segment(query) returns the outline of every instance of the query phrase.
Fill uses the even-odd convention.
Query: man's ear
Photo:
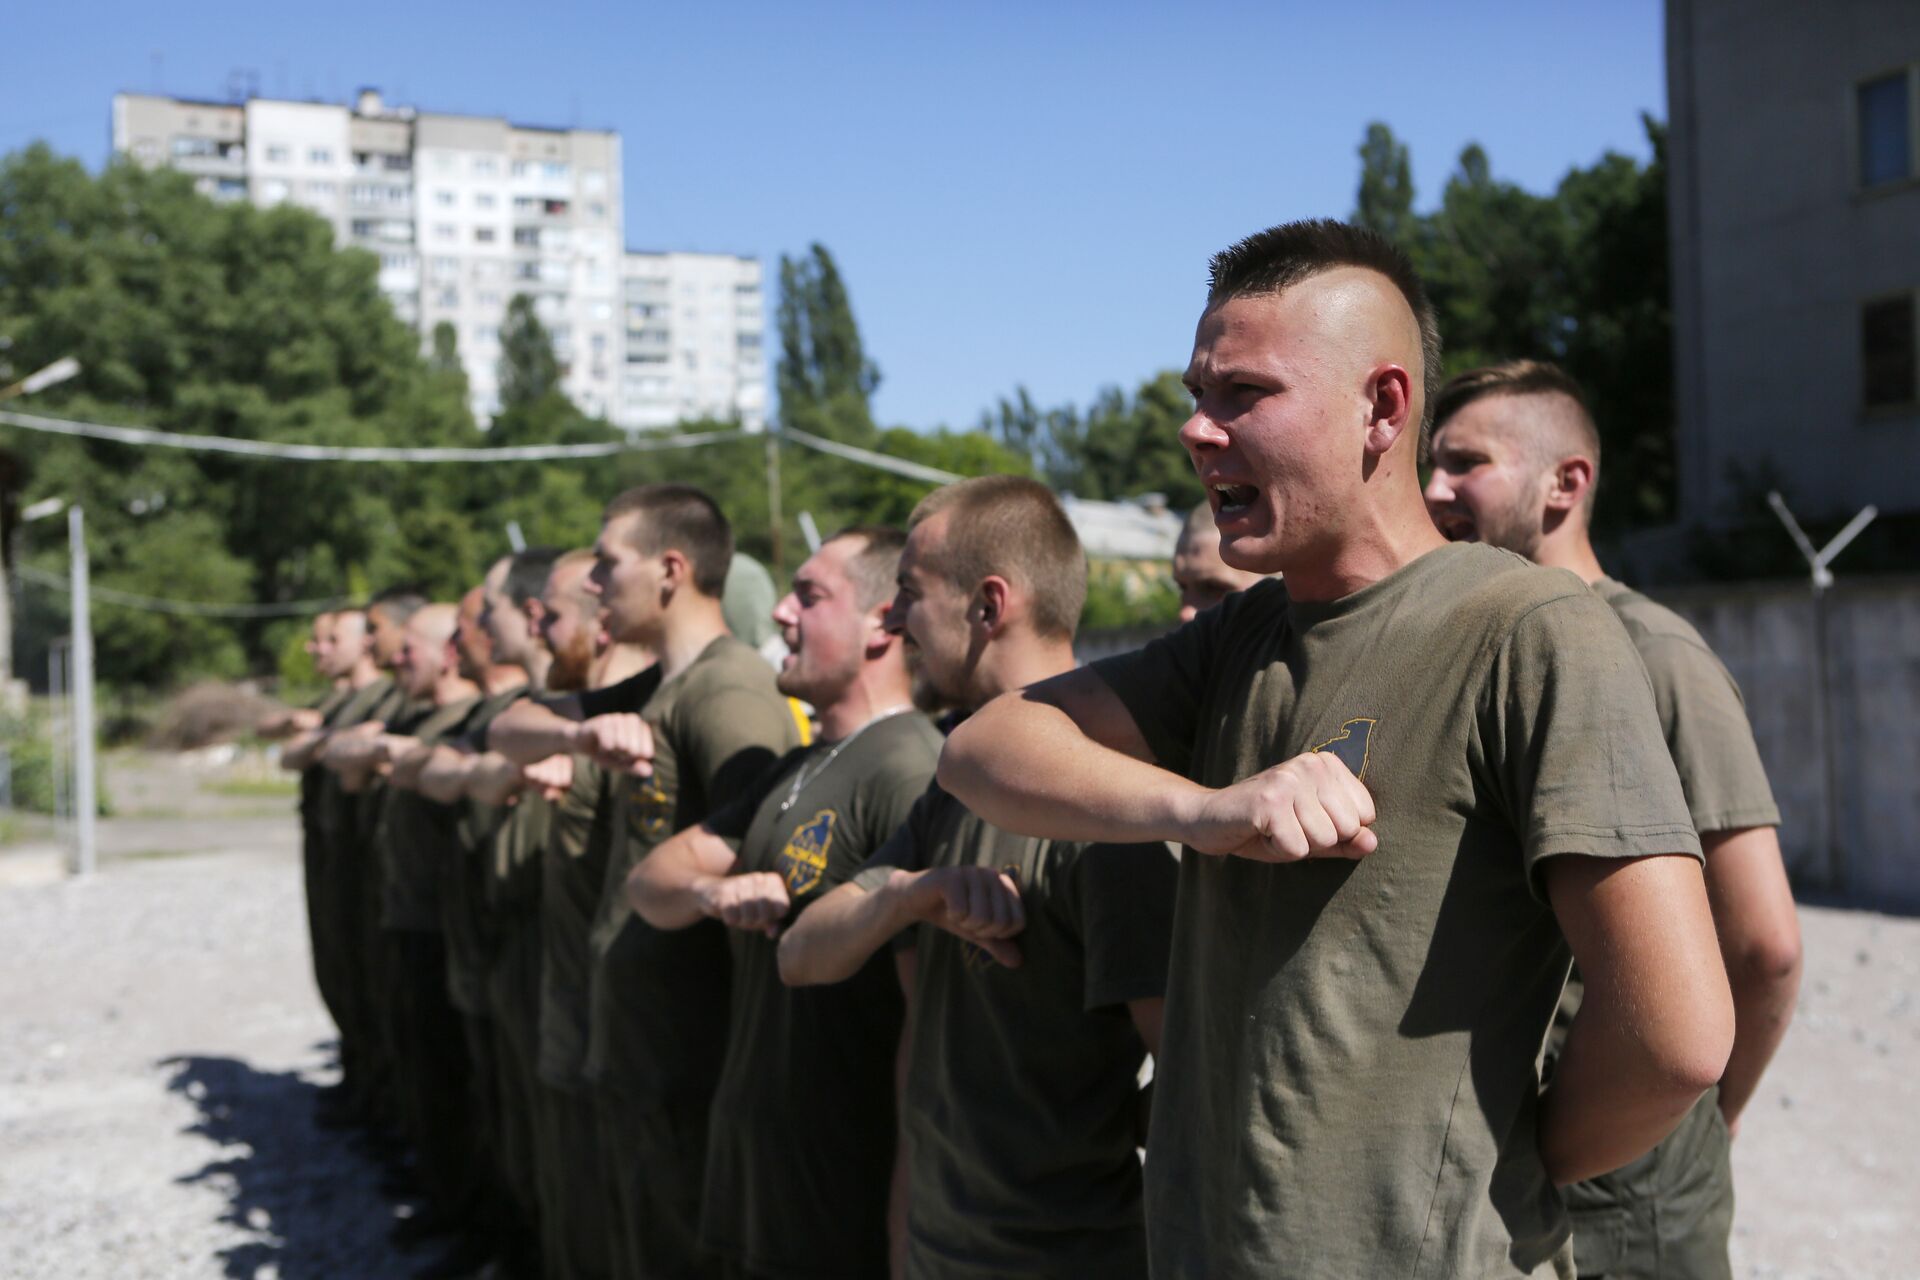
[[[662,587],[671,590],[676,590],[691,581],[691,565],[686,556],[678,550],[669,549],[661,553],[663,572]]]
[[[1564,459],[1558,463],[1550,477],[1546,497],[1547,509],[1559,511],[1569,511],[1579,506],[1593,486],[1595,470],[1592,460],[1576,455]]]
[[[976,593],[980,616],[990,635],[997,635],[1006,625],[1012,600],[1012,588],[1007,579],[998,575],[989,575],[981,581]]]
[[[1368,378],[1369,410],[1366,438],[1366,451],[1376,456],[1384,456],[1410,427],[1418,427],[1413,418],[1413,386],[1411,377],[1403,366],[1387,363],[1375,368]]]
[[[897,640],[897,634],[887,626],[893,607],[893,600],[889,599],[868,609],[864,614],[863,655],[870,659],[881,657]]]

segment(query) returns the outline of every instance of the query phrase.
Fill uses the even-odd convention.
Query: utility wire
[[[0,423],[31,431],[134,445],[220,453],[285,461],[336,462],[504,463],[602,458],[625,453],[691,448],[753,437],[738,429],[687,434],[644,436],[623,441],[576,444],[478,447],[410,447],[303,445],[51,418],[0,409]],[[963,478],[955,473],[830,440],[791,428],[775,433],[776,438],[852,462],[936,485]]]
[[[178,616],[186,616],[235,619],[308,616],[350,603],[347,596],[268,604],[226,604],[177,600],[146,596],[98,586],[90,586],[89,595],[96,602]],[[70,592],[70,583],[63,575],[23,564],[13,571],[21,580],[66,593]]]
[[[651,436],[622,441],[575,444],[477,447],[410,447],[304,445],[58,419],[0,409],[0,423],[32,431],[135,445],[221,453],[286,461],[339,462],[499,463],[603,458],[624,453],[690,448],[749,436],[738,429],[689,434]]]

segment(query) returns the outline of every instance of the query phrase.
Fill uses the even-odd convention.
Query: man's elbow
[[[1684,1097],[1688,1104],[1721,1080],[1734,1044],[1735,1016],[1730,990],[1725,980],[1702,983],[1671,1020],[1672,1033],[1650,1047],[1654,1074],[1675,1098]]]
[[[801,987],[824,984],[836,980],[830,975],[822,972],[813,949],[809,947],[807,934],[800,922],[783,932],[776,949],[777,968],[782,984],[789,987]]]
[[[1797,920],[1790,918],[1740,942],[1726,957],[1730,981],[1739,989],[1777,989],[1797,986],[1803,963],[1803,949]]]

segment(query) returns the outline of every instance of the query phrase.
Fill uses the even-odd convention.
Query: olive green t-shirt
[[[791,988],[778,977],[777,942],[763,933],[729,930],[733,967],[729,1040],[710,1121],[701,1235],[703,1245],[758,1277],[846,1280],[886,1276],[888,1190],[895,1149],[894,1070],[904,1009],[892,955],[882,951],[841,984]],[[704,824],[739,850],[736,874],[770,872],[782,876],[796,914],[824,893],[851,878],[900,826],[932,777],[943,739],[926,717],[910,712],[873,722],[828,761],[837,744],[819,743],[792,751],[750,791]]]
[[[435,932],[441,930],[441,887],[446,861],[459,857],[458,809],[414,792],[390,786],[376,832],[381,885],[381,927],[394,931]],[[467,698],[405,717],[393,725],[392,730],[433,746],[457,735],[478,704],[477,698]]]
[[[339,775],[321,766],[313,799],[313,816],[328,850],[357,837],[355,824],[359,806],[359,794],[347,792],[341,787]],[[399,710],[400,702],[398,687],[391,678],[382,676],[363,686],[338,710],[329,727],[336,731],[349,729],[372,720],[382,720]]]
[[[541,855],[540,919],[542,946],[538,1073],[543,1082],[560,1089],[577,1090],[585,1084],[592,957],[587,939],[606,880],[606,869],[617,817],[608,775],[592,762],[576,757],[573,780],[565,796],[548,805],[547,836]]]
[[[1779,824],[1779,815],[1736,681],[1691,625],[1675,612],[1612,579],[1602,578],[1592,586],[1621,620],[1648,673],[1667,746],[1675,764],[1696,830],[1702,835]],[[1717,1125],[1718,1089],[1708,1091],[1654,1153],[1604,1181],[1617,1192],[1642,1187],[1647,1178],[1635,1177],[1666,1154],[1715,1149],[1706,1131]],[[1558,1054],[1585,992],[1576,966],[1561,998],[1546,1051],[1549,1059]]]
[[[1545,894],[1543,862],[1562,853],[1614,858],[1700,853],[1640,662],[1615,615],[1575,576],[1481,544],[1448,544],[1337,602],[1291,604],[1281,582],[1263,581],[1140,651],[1094,664],[1128,709],[1162,767],[1221,787],[1310,750],[1335,751],[1369,787],[1380,847],[1363,860],[1321,859],[1282,865],[1186,853],[1147,1164],[1149,1234],[1156,1278],[1293,1275],[1442,1277],[1550,1274],[1567,1265],[1568,1218],[1537,1152],[1538,1054],[1571,958]]]
[[[778,757],[797,743],[797,725],[765,659],[731,634],[715,638],[687,668],[660,684],[637,710],[653,728],[655,753],[650,777],[618,777],[613,785],[620,814],[590,940],[596,962],[590,987],[588,1078],[642,1106],[704,1103],[712,1092],[725,1046],[730,968],[724,928],[713,920],[679,931],[658,931],[632,913],[623,891],[628,872],[653,846],[740,794]]]
[[[324,768],[317,763],[310,763],[300,772],[298,810],[310,844],[315,838],[315,815]],[[314,708],[320,715],[322,727],[333,729],[353,702],[358,690],[342,687],[330,691]]]
[[[449,995],[455,1007],[467,1014],[484,1017],[489,1013],[484,982],[494,942],[494,927],[486,897],[484,859],[507,813],[507,808],[465,799],[457,806],[459,839],[453,856],[442,861],[442,919],[446,942]],[[483,742],[493,720],[527,694],[523,685],[481,698],[463,729],[469,741]]]
[[[915,1280],[977,1280],[1007,1276],[1126,1280],[1147,1274],[1137,1126],[1138,1073],[1146,1054],[1126,1002],[1161,997],[1167,981],[1177,865],[1165,844],[1082,844],[1020,837],[984,822],[934,782],[915,804],[907,822],[853,880],[871,892],[894,873],[973,864],[1007,871],[1020,887],[1027,925],[1016,939],[1023,963],[1004,968],[973,944],[926,924],[914,928],[916,957],[904,1117],[912,1191],[907,1275]]]
[[[1668,749],[1676,766],[1695,829],[1702,834],[1778,825],[1780,818],[1737,683],[1696,630],[1677,613],[1614,580],[1603,578],[1592,587],[1620,618],[1647,671]]]

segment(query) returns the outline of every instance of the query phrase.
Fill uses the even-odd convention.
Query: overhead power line
[[[688,434],[649,436],[622,441],[575,444],[477,447],[409,447],[305,445],[60,419],[0,410],[0,423],[32,431],[133,445],[219,453],[283,461],[330,462],[505,463],[603,458],[629,452],[644,452],[695,447],[748,436],[738,429]]]
[[[308,616],[350,603],[348,596],[264,604],[228,604],[177,600],[147,596],[91,585],[90,594],[95,602],[173,615],[236,619]],[[15,572],[20,579],[66,593],[71,589],[65,576],[30,566],[17,566]]]

